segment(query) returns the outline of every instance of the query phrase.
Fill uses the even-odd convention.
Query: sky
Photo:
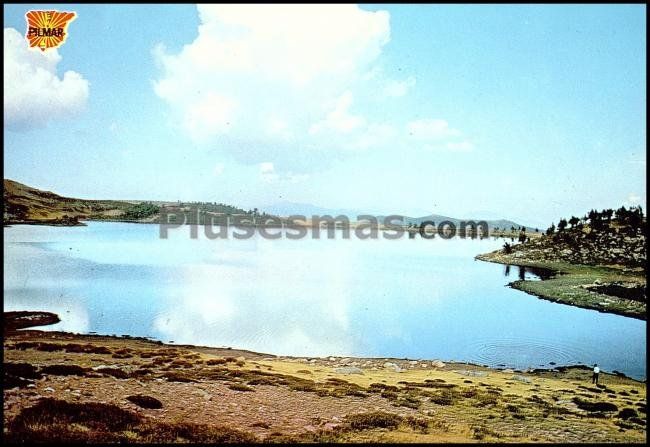
[[[4,176],[31,186],[78,198],[215,201],[259,209],[283,201],[315,204],[322,207],[357,209],[370,213],[421,216],[433,213],[456,217],[507,218],[529,225],[547,226],[561,217],[585,214],[589,209],[646,204],[646,5],[337,5],[313,6],[189,5],[4,5]],[[27,48],[25,14],[28,10],[76,11],[63,46],[45,51]]]

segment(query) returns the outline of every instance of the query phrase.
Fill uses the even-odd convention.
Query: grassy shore
[[[600,386],[590,385],[590,371],[581,367],[528,372],[492,369],[463,363],[399,359],[279,357],[233,349],[167,345],[151,340],[28,330],[8,330],[4,340],[4,435],[9,442],[63,441],[118,442],[402,442],[641,442],[645,441],[646,383],[610,374],[602,374]]]
[[[600,286],[609,284],[623,283],[640,287],[645,287],[646,279],[643,272],[614,267],[579,265],[564,262],[536,261],[527,260],[518,253],[505,254],[501,249],[493,252],[476,256],[479,260],[523,267],[530,267],[549,270],[555,273],[551,278],[539,281],[518,280],[508,284],[513,288],[529,293],[543,299],[583,308],[591,309],[646,320],[646,302],[623,298],[598,292]]]

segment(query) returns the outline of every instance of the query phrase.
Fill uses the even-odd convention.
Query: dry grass
[[[135,413],[122,409],[115,405],[96,403],[71,403],[61,400],[45,398],[32,407],[26,408],[8,424],[5,438],[8,443],[91,443],[135,442],[140,443],[172,443],[181,442],[204,443],[248,443],[258,441],[254,435],[238,430],[224,427],[185,423],[164,423],[145,420]],[[149,399],[154,399],[147,396],[140,396]]]

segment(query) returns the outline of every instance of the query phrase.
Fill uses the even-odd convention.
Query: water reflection
[[[547,302],[504,286],[512,268],[473,260],[476,254],[500,248],[500,241],[463,239],[403,240],[269,240],[255,237],[248,240],[192,240],[180,229],[167,240],[158,239],[157,226],[91,222],[88,227],[5,227],[4,293],[6,310],[39,310],[57,312],[63,321],[51,329],[153,337],[164,341],[217,346],[229,346],[276,354],[323,356],[327,355],[426,358],[469,361],[520,368],[553,363],[597,363],[607,370],[615,369],[637,377],[645,377],[645,322]],[[515,277],[540,278],[547,272],[519,267]]]
[[[503,268],[504,276],[509,278],[511,271],[511,267],[517,267],[517,275],[519,280],[545,280],[553,277],[557,274],[554,270],[539,267],[521,266],[513,266],[506,264]]]

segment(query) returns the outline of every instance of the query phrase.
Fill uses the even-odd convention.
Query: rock
[[[383,365],[385,369],[390,369],[396,372],[400,372],[403,370],[397,364],[390,362],[385,362]]]
[[[51,387],[47,387],[43,389],[45,390],[43,391],[50,392],[54,392],[55,390]]]
[[[336,360],[336,358],[334,357],[329,357],[328,361],[329,360],[331,362],[337,361]]]
[[[441,368],[446,366],[447,365],[443,362],[439,360],[435,360],[431,362],[432,367]]]
[[[343,367],[335,368],[334,372],[341,374],[363,374],[363,372],[360,368],[351,366],[347,366],[349,367]]]
[[[513,375],[510,380],[514,380],[525,383],[532,383],[532,380],[528,377],[520,375]]]
[[[509,368],[505,369],[501,372],[510,374],[514,373],[514,370]]]
[[[472,377],[487,377],[488,373],[484,371],[466,370],[462,370],[458,371],[455,371],[459,374]]]

